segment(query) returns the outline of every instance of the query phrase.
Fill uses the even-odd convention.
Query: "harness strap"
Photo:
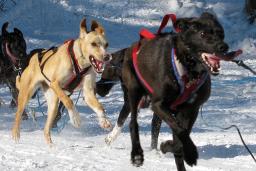
[[[50,57],[56,53],[57,49],[57,47],[52,47],[47,50],[48,51],[42,52],[43,51],[38,52],[38,57],[41,74],[43,75],[48,82],[51,82],[51,80],[47,77],[43,71],[44,67],[46,63],[50,58]],[[43,58],[43,56],[48,52],[50,51],[53,50],[53,52],[41,65],[41,62]]]
[[[135,46],[132,51],[132,59],[134,68],[137,75],[141,81],[150,93],[153,94],[154,92],[153,88],[151,87],[143,77],[140,72],[138,66],[138,61],[137,59],[138,55],[137,55],[139,51],[141,44],[141,39],[145,38],[148,39],[154,39],[156,37],[155,34],[152,33],[146,29],[142,29],[140,32],[140,40],[138,44],[136,45]]]
[[[72,72],[74,73],[68,82],[65,84],[63,89],[69,91],[69,92],[73,92],[76,87],[81,83],[83,77],[88,71],[91,67],[92,66],[89,66],[83,69],[83,70],[81,69],[75,56],[73,45],[74,45],[74,40],[71,40],[66,43],[69,43],[68,47],[67,52],[69,55],[71,62],[73,66],[74,71]]]
[[[137,52],[139,47],[138,46],[138,45],[134,47],[132,53],[132,59],[134,68],[136,73],[139,78],[139,79],[151,94],[154,94],[154,90],[153,89],[147,82],[143,77],[140,72],[138,67]]]
[[[176,100],[171,104],[171,109],[176,110],[176,107],[181,104],[185,102],[189,99],[191,95],[197,91],[205,81],[207,79],[208,75],[207,73],[202,74],[198,79],[191,84],[188,84],[189,80],[184,72],[185,72],[183,67],[181,63],[178,67],[178,65],[176,65],[175,54],[175,50],[176,49],[172,48],[171,57],[171,63],[173,67],[175,76],[181,88],[180,89],[180,94]],[[150,40],[155,38],[157,36],[146,29],[142,29],[140,32],[140,40],[138,44],[133,48],[132,53],[132,59],[134,68],[137,75],[139,79],[150,93],[154,95],[154,90],[143,77],[139,70],[138,65],[138,58],[137,58],[141,44],[141,39],[145,38]],[[177,27],[176,26],[176,15],[174,14],[169,14],[165,15],[159,28],[157,32],[158,36],[165,27],[170,19],[172,20],[174,28],[175,28],[176,32],[180,32],[181,30]]]
[[[68,53],[71,60],[72,65],[73,63],[73,69],[74,67],[75,74],[79,74],[81,69],[80,68],[78,64],[78,61],[76,59],[75,54],[73,50],[74,40],[70,40],[70,41],[66,43],[69,43],[67,50],[67,54]]]
[[[175,49],[173,47],[171,55],[171,62],[175,77],[179,84],[180,88],[180,94],[176,100],[171,104],[171,108],[172,110],[176,110],[176,107],[181,104],[187,101],[191,96],[193,94],[199,89],[206,80],[208,75],[207,73],[204,73],[197,79],[191,84],[189,84],[189,78],[187,77],[187,73],[185,68],[184,68],[182,64],[177,61],[175,53]]]
[[[132,51],[132,59],[134,68],[137,75],[141,81],[150,93],[153,94],[154,92],[153,88],[151,87],[143,77],[140,72],[138,66],[137,53],[138,55],[141,44],[141,40],[145,38],[150,40],[155,38],[157,36],[148,30],[144,28],[142,30],[141,28],[140,34],[139,32],[140,38],[139,43],[136,45],[135,46]],[[158,35],[160,34],[162,30],[167,24],[170,18],[172,21],[174,26],[176,22],[176,15],[174,14],[168,14],[166,15],[165,15],[159,28],[157,34]],[[179,31],[178,29],[177,31]]]
[[[181,32],[181,29],[176,26],[176,19],[177,21],[176,16],[175,14],[168,14],[164,16],[162,20],[161,24],[157,32],[158,36],[166,26],[169,20],[171,19],[171,20],[173,24],[173,26],[176,32]]]
[[[79,65],[77,60],[76,59],[75,54],[73,49],[74,41],[75,40],[70,40],[65,42],[65,43],[69,43],[68,45],[67,52],[71,62],[73,66],[73,74],[71,78],[65,84],[63,89],[68,91],[68,92],[72,93],[77,86],[79,85],[82,80],[83,77],[88,71],[91,67],[90,65],[82,70]],[[42,74],[46,79],[47,81],[51,82],[51,80],[44,74],[43,69],[46,63],[50,58],[54,54],[56,53],[55,49],[57,49],[56,47],[52,47],[45,52],[39,52],[38,56],[39,60],[39,63],[41,63],[42,59],[44,55],[45,54],[51,50],[55,50],[54,51],[42,64],[40,64],[40,69]]]
[[[206,80],[208,76],[208,75],[209,74],[205,73],[202,75],[195,81],[190,85],[187,84],[189,83],[184,81],[185,86],[183,90],[180,94],[178,98],[171,104],[171,108],[172,110],[176,110],[176,107],[181,104],[187,101],[191,96],[192,95],[201,87]]]

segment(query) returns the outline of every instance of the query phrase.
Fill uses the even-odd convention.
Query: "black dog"
[[[131,115],[130,130],[132,142],[132,150],[131,157],[132,163],[138,166],[143,165],[143,151],[140,144],[139,138],[137,118],[137,107],[142,96],[147,95],[151,96],[152,109],[157,116],[155,120],[159,121],[164,120],[170,127],[173,131],[173,139],[161,144],[161,148],[162,152],[173,152],[178,170],[185,170],[184,164],[184,160],[191,166],[196,165],[198,157],[197,149],[189,135],[193,125],[197,117],[200,106],[207,101],[210,95],[211,82],[209,72],[217,76],[219,69],[219,61],[221,58],[226,59],[235,54],[225,54],[228,50],[228,46],[224,41],[224,31],[222,27],[214,16],[208,13],[203,13],[200,18],[189,18],[177,20],[176,25],[183,31],[175,35],[171,34],[160,35],[151,40],[142,40],[140,49],[138,55],[138,63],[137,67],[144,79],[152,88],[155,91],[152,93],[146,88],[145,84],[138,76],[133,64],[132,57],[133,46],[120,51],[124,53],[121,71],[119,76],[122,82],[122,88],[124,92],[124,105],[120,113],[117,124],[112,132],[114,136],[120,130],[119,123],[123,123],[131,110]],[[171,54],[174,47],[176,54],[178,60],[186,70],[187,83],[186,87],[190,88],[197,81],[204,76],[203,81],[195,92],[191,93],[187,100],[172,107],[180,95],[181,88],[175,75],[175,70],[171,63]],[[106,94],[108,90],[101,87],[100,82],[97,86],[97,92],[102,95]]]
[[[8,26],[8,22],[7,22],[3,24],[2,29],[2,34],[0,37],[0,43],[1,47],[0,54],[0,75],[1,83],[7,84],[10,89],[12,95],[12,99],[11,106],[14,107],[17,105],[17,99],[18,91],[15,84],[16,80],[16,76],[27,66],[28,62],[28,57],[26,53],[26,43],[23,36],[22,32],[18,29],[14,27],[14,31],[10,33],[6,30]],[[23,119],[26,119],[27,117],[26,113],[23,114]]]

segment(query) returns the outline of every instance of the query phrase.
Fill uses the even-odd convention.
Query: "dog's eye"
[[[94,47],[95,47],[98,45],[94,42],[90,44]]]
[[[206,33],[202,31],[201,33],[200,31],[200,37],[203,38],[204,38],[206,34],[204,34]]]

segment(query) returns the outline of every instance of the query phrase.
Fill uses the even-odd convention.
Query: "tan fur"
[[[68,111],[70,118],[72,124],[76,127],[80,127],[80,117],[71,99],[65,93],[62,88],[72,75],[73,73],[73,67],[70,61],[69,54],[67,54],[68,43],[59,46],[55,54],[52,50],[44,53],[41,63],[39,63],[38,54],[32,56],[28,66],[24,71],[21,76],[16,78],[16,85],[19,90],[18,101],[18,105],[14,124],[12,130],[12,136],[15,141],[18,141],[20,137],[20,129],[21,115],[28,101],[31,97],[38,87],[42,87],[48,104],[48,115],[44,130],[45,139],[48,144],[52,144],[50,130],[57,113],[58,101],[61,100]],[[80,67],[85,68],[91,65],[89,61],[89,56],[92,55],[96,59],[102,61],[104,56],[107,42],[104,36],[104,29],[95,21],[92,22],[92,31],[87,33],[86,22],[84,18],[80,24],[80,34],[79,38],[75,40],[73,49]],[[92,108],[97,114],[101,128],[110,128],[111,124],[106,118],[104,110],[102,106],[98,101],[95,95],[95,84],[96,74],[92,66],[91,68],[85,76],[83,83],[83,89],[85,100],[90,108]],[[40,65],[45,62],[43,72],[50,80],[50,82],[43,76],[40,69]],[[97,47],[92,47],[93,42],[97,43]]]

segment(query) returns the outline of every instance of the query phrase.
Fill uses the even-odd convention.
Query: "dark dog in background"
[[[154,94],[150,94],[136,75],[132,62],[132,52],[133,46],[122,51],[121,59],[123,60],[120,74],[116,76],[120,77],[122,88],[124,92],[124,105],[120,113],[117,123],[121,123],[121,127],[131,110],[130,134],[131,132],[132,145],[131,160],[134,165],[138,166],[142,165],[144,160],[143,153],[140,143],[139,138],[137,118],[137,108],[142,96],[147,95],[151,96],[152,109],[157,116],[155,119],[158,121],[164,120],[170,127],[173,133],[173,139],[165,142],[161,144],[161,152],[173,152],[178,170],[185,170],[184,159],[189,166],[196,165],[198,157],[197,149],[189,135],[193,125],[197,117],[200,106],[207,101],[210,95],[211,86],[210,73],[217,75],[219,70],[219,60],[222,58],[233,57],[226,53],[228,50],[228,46],[224,41],[224,31],[222,27],[214,16],[208,13],[203,13],[200,18],[187,18],[177,20],[177,26],[183,31],[175,35],[169,34],[157,36],[154,40],[142,40],[141,43],[142,44],[138,55],[138,67],[145,80],[151,85],[154,90]],[[176,99],[179,96],[180,88],[174,74],[174,69],[170,64],[171,49],[176,48],[176,55],[179,61],[187,70],[189,82],[190,83],[197,79],[203,73],[207,74],[205,81],[193,95],[194,96],[183,103],[178,105],[174,111],[170,106]],[[103,95],[107,93],[112,87],[110,86],[104,89],[101,84],[97,84],[97,90],[98,94]],[[114,139],[116,134],[122,129],[117,124],[107,138]],[[105,82],[102,79],[100,83]]]
[[[106,65],[100,79],[96,84],[96,93],[102,97],[104,97],[109,93],[113,86],[117,84],[120,80],[122,85],[122,67],[125,54],[125,53],[128,48],[124,49],[120,50],[111,54],[112,56],[112,60],[107,64]],[[119,116],[117,120],[116,127],[121,128],[117,131],[112,132],[105,138],[105,142],[109,145],[114,141],[121,132],[121,129],[123,126],[126,119],[126,117],[122,117],[125,116],[129,117],[128,116],[130,112],[129,106],[127,102],[122,108]],[[161,120],[157,115],[153,114],[152,125],[151,136],[152,134],[151,144],[151,148],[153,149],[157,149],[158,137],[161,125]],[[151,100],[150,100],[149,96],[143,96],[139,104],[138,109],[145,108],[149,107],[150,103]],[[175,34],[172,32],[168,34]],[[126,98],[123,99],[126,100]]]
[[[256,1],[254,0],[246,0],[245,3],[245,11],[248,16],[248,20],[251,25],[255,20],[256,18]]]
[[[21,72],[22,72],[27,65],[29,60],[27,59],[29,58],[26,53],[26,43],[23,36],[22,32],[18,29],[14,28],[13,32],[7,32],[8,22],[7,22],[3,24],[2,29],[2,34],[0,37],[1,50],[0,51],[0,77],[1,83],[6,84],[9,88],[11,92],[12,96],[11,107],[16,107],[17,105],[17,101],[18,91],[15,84],[16,80],[16,76]],[[27,119],[27,115],[24,111],[23,115],[23,119]]]

